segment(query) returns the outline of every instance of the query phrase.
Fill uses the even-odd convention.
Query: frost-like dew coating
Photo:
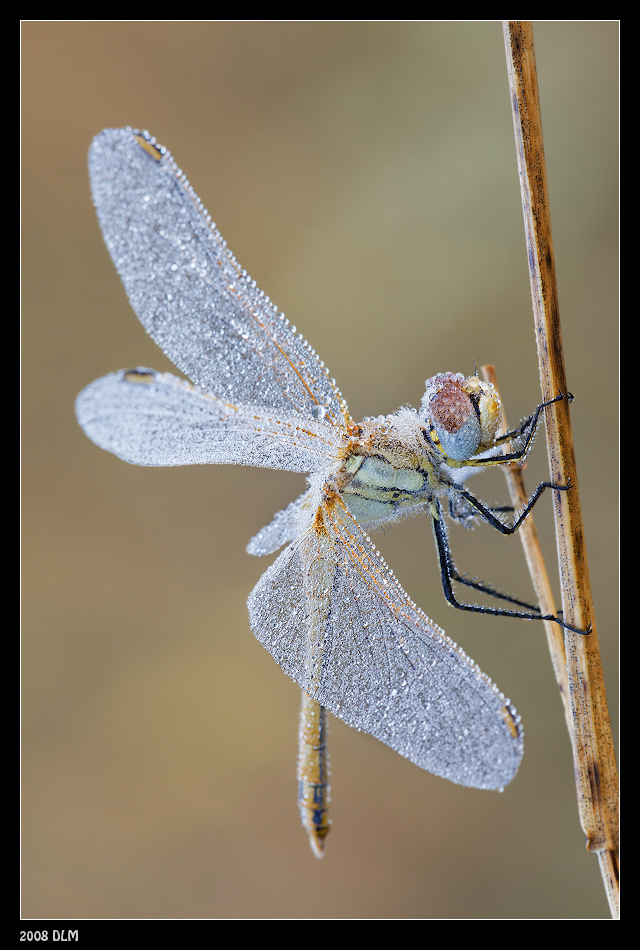
[[[222,400],[298,412],[313,417],[319,406],[335,425],[344,425],[345,411],[341,396],[309,346],[241,269],[186,180],[165,149],[154,144],[153,150],[143,146],[152,139],[130,130],[108,130],[94,138],[89,157],[91,188],[103,235],[133,307],[146,330],[178,368],[197,386]]]
[[[131,463],[144,465],[241,464],[308,473],[309,488],[251,540],[248,551],[263,556],[288,545],[257,583],[248,601],[251,626],[256,636],[310,699],[301,734],[301,807],[317,853],[321,853],[327,828],[328,787],[324,762],[325,730],[318,703],[352,726],[370,733],[421,767],[465,786],[500,789],[515,775],[523,752],[519,720],[510,704],[478,667],[409,599],[364,532],[363,525],[383,524],[418,509],[442,519],[438,498],[460,495],[456,503],[464,508],[471,498],[461,487],[465,472],[493,450],[500,403],[493,389],[473,376],[442,374],[429,380],[419,414],[410,408],[355,424],[324,364],[237,263],[170,155],[147,134],[126,129],[104,131],[92,143],[89,161],[92,193],[104,237],[133,307],[147,331],[190,382],[146,369],[119,371],[90,384],[77,399],[77,418],[92,441]]]
[[[482,788],[499,788],[510,781],[518,768],[522,749],[517,731],[508,727],[516,719],[505,698],[471,660],[412,603],[376,550],[340,500],[322,508],[322,524],[316,524],[285,549],[262,577],[248,599],[251,628],[281,666],[310,695],[344,721],[376,737],[419,766],[459,784]],[[309,671],[309,656],[318,656],[319,673]]]

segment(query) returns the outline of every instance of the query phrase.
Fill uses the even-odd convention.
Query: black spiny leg
[[[550,482],[543,482],[539,484],[511,526],[506,524],[494,515],[494,511],[500,509],[492,509],[486,506],[470,492],[463,488],[454,485],[454,492],[464,499],[475,512],[494,528],[504,535],[510,535],[516,532],[546,488],[562,491],[568,491],[571,487],[571,482],[565,485],[556,485]]]
[[[447,601],[458,609],[498,616],[514,617],[522,619],[548,620],[576,633],[584,634],[585,632],[574,627],[556,616],[542,614],[538,608],[496,591],[488,585],[466,578],[457,571],[453,562],[441,507],[438,502],[432,511],[432,520],[440,567],[441,579],[444,594]],[[525,610],[510,610],[502,608],[463,603],[457,600],[453,591],[452,582],[458,582],[501,600],[526,608]],[[483,512],[492,514],[482,506]],[[506,534],[513,533],[507,529]]]

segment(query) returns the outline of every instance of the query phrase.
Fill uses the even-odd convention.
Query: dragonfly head
[[[475,375],[464,378],[463,374],[443,373],[426,380],[426,389],[419,412],[420,421],[430,426],[437,437],[442,450],[449,458],[459,461],[468,459],[492,446],[501,420],[501,405],[499,397],[492,384],[480,380]]]

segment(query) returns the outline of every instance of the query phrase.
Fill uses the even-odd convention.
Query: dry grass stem
[[[534,520],[532,513],[525,520],[517,532],[521,540],[533,585],[541,611],[545,614],[556,614],[557,612],[549,578],[543,557]],[[558,625],[550,621],[544,621],[551,658],[567,721],[567,726],[570,732],[570,714],[564,641],[561,629]],[[523,469],[517,462],[501,467],[506,478],[512,503],[516,510],[521,510],[529,498],[524,484]],[[494,366],[482,366],[483,378],[491,383],[499,390]],[[502,431],[508,431],[508,425],[503,409]],[[502,451],[506,454],[510,449],[506,445]]]
[[[568,404],[565,399],[546,410],[546,424],[551,480],[558,484],[572,483],[570,492],[554,492],[554,508],[564,619],[581,629],[592,629],[588,637],[565,631],[566,668],[569,708],[568,715],[573,751],[580,821],[587,838],[587,849],[597,852],[613,917],[618,917],[618,876],[617,775],[589,579]],[[509,80],[519,172],[543,401],[567,391],[560,326],[532,26],[530,21],[503,21]]]

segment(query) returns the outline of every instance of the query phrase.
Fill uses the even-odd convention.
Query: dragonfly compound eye
[[[446,455],[455,460],[465,460],[474,455],[478,449],[481,439],[481,426],[478,413],[471,397],[465,388],[466,379],[460,374],[444,373],[428,379],[420,415],[430,421]]]

